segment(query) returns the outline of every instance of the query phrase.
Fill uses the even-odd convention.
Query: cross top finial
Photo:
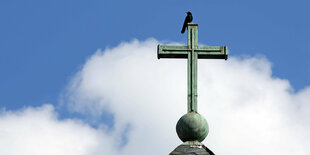
[[[187,43],[189,47],[192,47],[190,48],[194,49],[198,47],[198,24],[196,23],[188,23],[188,43]]]

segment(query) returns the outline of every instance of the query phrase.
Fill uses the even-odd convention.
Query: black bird
[[[187,28],[188,23],[192,22],[193,18],[192,14],[190,13],[192,12],[187,12],[186,11],[187,15],[184,21],[183,27],[181,31],[182,35],[184,33],[186,28]]]

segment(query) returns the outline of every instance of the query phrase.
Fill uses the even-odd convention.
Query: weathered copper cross
[[[188,23],[188,41],[187,46],[176,46],[162,45],[158,45],[157,52],[158,59],[163,58],[187,58],[187,62],[188,66],[187,68],[188,72],[188,112],[197,112],[197,59],[223,59],[227,60],[228,56],[228,51],[227,46],[198,46],[198,24],[196,23]]]

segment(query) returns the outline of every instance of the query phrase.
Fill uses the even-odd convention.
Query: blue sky
[[[186,42],[186,35],[179,34],[185,15],[185,11],[192,11],[195,22],[199,23],[199,42],[208,45],[229,45],[230,55],[237,56],[246,55],[263,55],[273,63],[273,76],[288,79],[296,91],[310,84],[310,62],[308,61],[310,48],[310,22],[308,18],[310,12],[308,8],[310,2],[301,0],[293,1],[258,1],[198,0],[190,3],[186,1],[140,1],[136,0],[128,1],[111,0],[97,1],[71,1],[67,0],[59,1],[13,1],[0,1],[0,18],[1,22],[0,31],[0,66],[1,74],[0,81],[1,105],[9,109],[19,108],[28,105],[39,105],[46,102],[56,104],[58,96],[72,75],[84,63],[87,58],[99,48],[113,47],[123,41],[129,41],[135,38],[142,40],[152,37],[164,41]]]
[[[0,132],[8,132],[9,146],[13,147],[10,151],[20,150],[26,154],[36,155],[28,149],[18,149],[21,135],[26,136],[21,140],[33,138],[28,136],[38,133],[38,139],[49,135],[51,144],[42,146],[42,150],[49,150],[49,146],[54,154],[67,154],[72,151],[69,147],[61,153],[53,151],[58,151],[58,145],[52,144],[65,140],[82,148],[95,148],[93,152],[77,152],[73,154],[133,154],[139,150],[144,137],[142,133],[147,134],[158,149],[166,153],[180,143],[174,131],[174,125],[187,106],[181,107],[177,103],[185,101],[181,96],[186,96],[186,85],[179,84],[186,81],[186,64],[179,61],[156,60],[156,44],[174,42],[186,44],[187,36],[180,33],[187,11],[192,11],[194,22],[199,24],[198,37],[199,44],[214,46],[227,45],[230,53],[229,61],[201,60],[198,85],[201,101],[207,104],[198,104],[208,116],[210,127],[213,132],[209,138],[211,147],[221,154],[227,154],[234,151],[239,155],[243,148],[247,155],[261,152],[251,152],[258,144],[275,154],[284,154],[278,150],[302,155],[307,153],[310,136],[308,132],[310,128],[309,124],[310,64],[310,38],[309,1],[303,0],[290,1],[202,0],[188,1],[180,0],[152,1],[134,0],[128,1],[112,0],[72,1],[68,0],[54,1],[32,0],[28,1],[14,0],[1,0],[0,5],[0,86]],[[111,144],[124,145],[124,152],[119,152]],[[171,112],[158,114],[162,107],[173,108]],[[150,122],[158,123],[158,130],[153,129]],[[292,150],[288,150],[285,146],[288,140]],[[94,116],[90,122],[84,114]],[[75,138],[80,136],[86,140],[81,142]],[[3,120],[14,121],[6,126]],[[293,136],[292,131],[296,131],[300,136]],[[167,142],[158,137],[167,137]],[[92,142],[98,142],[98,146],[93,146]],[[226,97],[219,97],[223,92]],[[254,143],[244,144],[249,141]],[[255,137],[259,133],[261,137]],[[295,149],[301,152],[291,151]],[[261,126],[262,130],[256,127]]]

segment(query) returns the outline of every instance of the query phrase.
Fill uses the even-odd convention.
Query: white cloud
[[[109,152],[111,148],[108,143],[102,143],[101,137],[105,137],[103,132],[92,128],[80,121],[71,119],[65,120],[61,120],[57,119],[57,112],[56,114],[52,105],[43,105],[42,107],[36,108],[26,108],[19,111],[2,111],[0,117],[0,154],[7,155],[66,155],[71,154],[77,155],[94,154],[100,150],[97,149],[103,146],[107,146],[106,152]]]
[[[84,123],[74,120],[60,120],[56,118],[56,113],[51,106],[44,106],[40,108],[30,108],[17,112],[2,112],[0,123],[1,138],[0,143],[0,148],[6,148],[2,154],[40,154],[42,150],[47,150],[53,154],[109,154],[113,155],[132,154],[167,154],[181,143],[175,132],[175,125],[177,121],[186,111],[186,60],[163,59],[157,60],[156,55],[156,47],[158,43],[154,38],[143,42],[135,41],[123,43],[113,49],[99,50],[92,56],[87,61],[80,72],[76,74],[69,86],[66,94],[65,101],[73,111],[91,115],[100,116],[103,110],[108,111],[114,115],[114,126],[111,131],[103,128],[95,129]],[[309,103],[310,87],[306,88],[295,93],[287,80],[277,78],[272,76],[271,65],[269,61],[261,57],[236,58],[232,57],[228,61],[218,60],[199,60],[198,69],[198,110],[209,122],[210,132],[204,143],[217,154],[247,155],[276,154],[280,155],[292,154],[305,155],[309,150],[310,136],[308,132],[310,128],[310,107]],[[128,128],[127,137],[128,141],[125,146],[121,147],[122,135]]]

